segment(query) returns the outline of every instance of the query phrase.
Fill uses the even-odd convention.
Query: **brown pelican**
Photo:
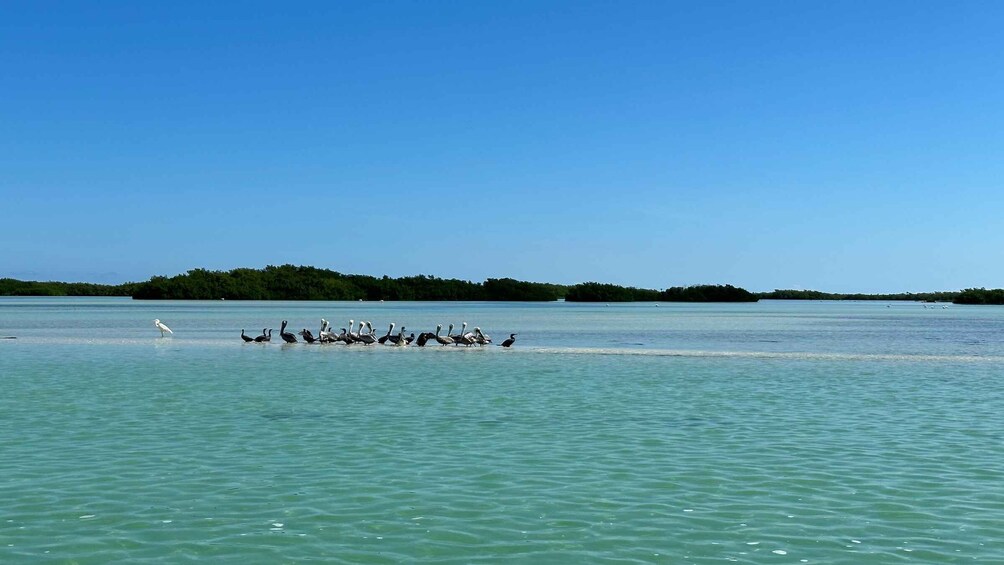
[[[434,336],[435,340],[442,345],[447,345],[454,344],[452,337],[445,337],[439,335],[442,328],[442,324],[437,325],[437,330]],[[451,327],[452,330],[452,324]]]
[[[473,332],[465,332],[467,326],[467,322],[463,322],[461,332],[458,336],[454,336],[454,340],[456,344],[462,344],[468,346],[473,345],[477,343],[476,338],[476,334]]]
[[[398,338],[395,344],[397,346],[405,346],[409,345],[410,341],[406,339],[404,335],[405,328],[403,325],[397,337]]]
[[[449,335],[447,336],[452,338],[454,344],[458,344],[462,343],[462,339],[465,335],[467,325],[467,321],[462,323],[462,328],[459,334],[451,336]],[[451,327],[452,329],[452,324]]]
[[[479,327],[476,327],[474,333],[474,341],[479,345],[485,345],[491,343],[491,339],[483,333]]]
[[[321,326],[318,337],[322,343],[331,343],[337,341],[337,337],[334,333],[329,330],[329,322],[322,318],[321,321]]]
[[[345,340],[346,344],[350,344],[358,340],[358,333],[353,332],[353,326],[355,321],[350,319],[347,330],[345,333],[346,338]],[[362,321],[359,326],[362,327]]]
[[[387,334],[386,334],[378,339],[378,343],[383,344],[389,340],[392,336],[391,335],[396,324],[392,322],[389,327]],[[392,342],[393,344],[393,339]]]
[[[372,327],[370,322],[360,322],[360,330],[356,339],[366,345],[370,345],[377,342],[377,338],[374,337],[372,333]],[[370,330],[365,333],[363,333],[364,326]]]
[[[287,325],[287,321],[283,320],[281,323],[280,334],[281,338],[287,343],[297,343],[297,340],[294,334],[284,331]]]
[[[510,337],[502,342],[500,345],[507,348],[513,345],[516,339],[517,334],[513,333],[514,334],[510,334]]]

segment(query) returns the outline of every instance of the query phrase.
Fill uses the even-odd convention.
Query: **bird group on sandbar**
[[[310,330],[304,328],[296,334],[286,331],[288,321],[282,320],[279,335],[285,343],[298,343],[297,334],[308,344],[337,344],[370,346],[375,344],[400,347],[413,345],[424,348],[427,344],[434,343],[442,346],[451,345],[456,346],[477,347],[493,344],[492,339],[478,327],[468,333],[467,329],[468,323],[463,321],[460,333],[454,334],[454,324],[449,324],[446,335],[441,335],[443,324],[437,325],[435,332],[422,332],[417,335],[413,332],[406,335],[406,328],[402,325],[395,334],[396,323],[391,322],[385,335],[377,335],[370,321],[358,321],[358,329],[354,329],[357,323],[354,319],[349,321],[347,328],[343,327],[339,333],[335,333],[329,322],[322,318],[320,328],[316,337]],[[273,329],[263,328],[261,335],[250,337],[242,328],[240,336],[243,341],[249,343],[270,343]],[[517,334],[513,333],[499,345],[507,348],[512,346],[515,342]]]

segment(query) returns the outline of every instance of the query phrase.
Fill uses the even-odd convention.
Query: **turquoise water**
[[[574,304],[137,302],[115,299],[0,299],[0,338],[0,375],[0,562],[7,563],[473,563],[1004,563],[1004,308],[908,304],[764,302],[740,305],[580,305]],[[520,334],[514,350],[281,345],[279,320],[316,331],[322,316],[332,321],[369,319],[382,331],[391,320],[417,332],[467,320],[499,341],[513,331]],[[240,328],[255,336],[264,325],[276,329],[269,345],[241,343]],[[152,318],[161,318],[176,335],[161,339]]]

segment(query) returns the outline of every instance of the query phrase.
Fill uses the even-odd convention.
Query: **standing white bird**
[[[162,337],[164,337],[165,333],[173,334],[173,331],[159,320],[160,319],[155,319],[154,322],[155,327],[161,332]]]

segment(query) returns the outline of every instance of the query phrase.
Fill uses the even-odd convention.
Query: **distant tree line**
[[[807,290],[777,289],[771,292],[755,293],[730,285],[698,285],[669,288],[661,291],[593,282],[570,285],[562,285],[521,281],[510,278],[488,279],[482,283],[424,275],[395,278],[344,274],[331,270],[306,266],[282,265],[260,269],[240,268],[227,271],[196,269],[172,277],[156,276],[145,282],[110,285],[81,283],[23,281],[0,277],[0,296],[130,296],[136,299],[320,300],[457,301],[553,301],[562,298],[569,302],[752,302],[762,299],[801,300],[868,300],[953,301],[959,304],[1004,304],[1004,289],[971,288],[958,292],[879,294],[841,294]]]
[[[49,281],[45,282],[29,281],[24,281],[8,278],[0,278],[0,296],[131,296],[135,285],[131,283],[116,285],[107,285],[87,283],[72,283]]]
[[[867,294],[859,293],[828,293],[812,290],[795,290],[789,289],[783,290],[777,289],[772,292],[758,293],[758,297],[764,299],[795,300],[863,300],[904,301],[930,301],[949,302],[955,300],[960,293],[951,291],[922,293]]]
[[[979,304],[1000,305],[1004,304],[1004,289],[999,289],[971,288],[961,291],[956,297],[954,302],[958,304]]]
[[[130,296],[135,299],[218,300],[290,300],[485,301],[554,301],[562,298],[570,302],[679,301],[683,302],[726,301],[757,301],[756,295],[730,285],[702,285],[670,288],[663,291],[590,282],[570,286],[522,281],[509,278],[491,278],[481,283],[423,275],[396,278],[344,274],[327,269],[289,264],[258,269],[239,268],[228,271],[196,269],[174,276],[155,276],[145,282],[110,285],[83,283],[39,282],[0,279],[0,296]]]
[[[521,281],[509,278],[489,279],[482,283],[423,275],[395,278],[344,274],[326,269],[306,266],[283,265],[254,269],[241,268],[228,271],[214,271],[196,269],[171,277],[156,276],[144,283],[137,284],[132,296],[137,299],[209,299],[246,300],[364,300],[413,301],[417,300],[438,301],[473,300],[488,301],[555,301],[563,295],[565,286]]]

